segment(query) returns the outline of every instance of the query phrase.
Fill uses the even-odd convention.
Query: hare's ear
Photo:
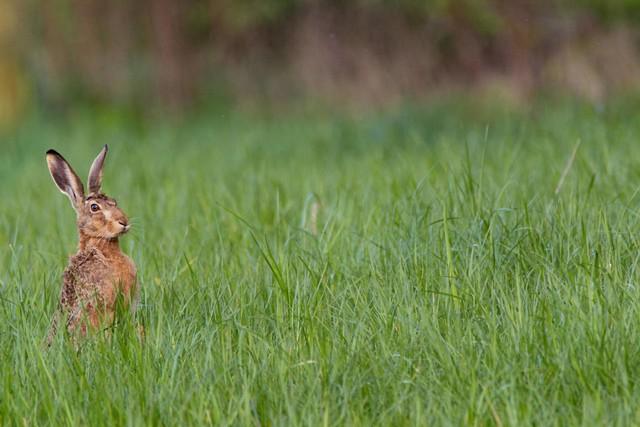
[[[109,146],[105,145],[93,162],[90,169],[88,180],[89,193],[99,193],[101,188],[102,177],[104,162],[108,151],[108,147]]]
[[[82,182],[66,160],[58,153],[54,150],[48,150],[46,154],[46,158],[49,170],[52,177],[58,188],[70,198],[73,208],[78,210],[84,198],[84,190]]]

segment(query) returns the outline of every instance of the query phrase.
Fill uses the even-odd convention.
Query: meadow
[[[411,108],[353,118],[332,114],[297,114],[265,116],[213,112],[176,121],[159,120],[144,124],[112,114],[75,113],[55,120],[35,117],[0,141],[0,424],[9,425],[630,425],[640,423],[640,251],[640,122],[633,117],[639,105],[631,101],[599,108],[571,103],[544,103],[520,112],[455,107]],[[61,333],[47,352],[42,345],[59,294],[62,271],[77,242],[73,209],[51,180],[43,156],[48,147],[61,151],[83,178],[101,145],[110,144],[103,187],[133,219],[134,229],[120,244],[136,262],[143,295],[135,320],[125,318],[82,343],[78,352]],[[143,344],[138,339],[134,323],[143,323],[146,333]]]

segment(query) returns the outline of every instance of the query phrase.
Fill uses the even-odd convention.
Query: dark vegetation
[[[165,0],[113,1],[91,0],[23,1],[4,0],[6,11],[0,43],[7,47],[4,62],[13,61],[15,66],[7,68],[5,86],[20,80],[27,98],[42,101],[54,110],[80,98],[88,102],[148,109],[158,105],[177,111],[217,100],[250,103],[267,100],[278,105],[294,100],[310,99],[336,105],[381,106],[438,97],[453,90],[474,90],[479,97],[487,95],[514,103],[526,102],[541,89],[570,93],[596,102],[639,85],[640,65],[635,27],[640,18],[640,1],[575,0],[571,1],[495,0],[355,0],[349,1],[303,0]],[[9,70],[18,75],[13,81]]]

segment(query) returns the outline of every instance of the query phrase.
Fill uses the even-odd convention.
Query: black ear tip
[[[46,155],[55,155],[60,156],[60,154],[56,151],[53,149],[49,149],[46,153]]]
[[[104,147],[105,152],[108,151],[108,144],[105,144]]]

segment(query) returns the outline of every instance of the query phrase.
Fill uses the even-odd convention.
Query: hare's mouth
[[[120,234],[124,234],[128,232],[130,230],[131,226],[129,223],[118,221],[119,224],[122,228]]]

